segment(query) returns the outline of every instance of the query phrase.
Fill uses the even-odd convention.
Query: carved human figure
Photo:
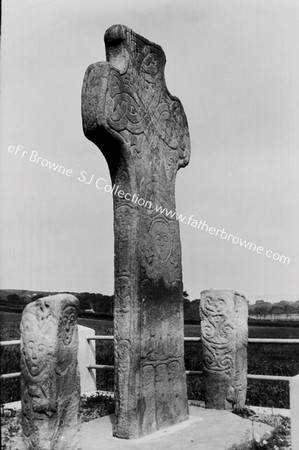
[[[204,390],[206,408],[224,409],[243,408],[245,404],[247,384],[247,370],[248,310],[247,301],[244,296],[232,291],[224,291],[209,290],[201,292],[200,309],[202,346],[203,350]]]
[[[82,100],[83,129],[86,136],[99,147],[107,160],[113,184],[118,190],[114,197],[115,273],[115,380],[116,417],[114,436],[125,438],[139,437],[174,423],[187,419],[188,413],[184,360],[181,252],[178,222],[174,218],[159,212],[158,206],[175,212],[175,180],[178,169],[188,164],[190,155],[190,142],[186,117],[180,101],[169,93],[164,78],[165,55],[161,47],[151,42],[122,25],[115,25],[106,30],[105,39],[107,62],[94,63],[87,69],[83,83]],[[170,385],[176,385],[176,400],[171,407],[172,397],[163,393],[168,391]]]
[[[77,360],[78,339],[76,321],[79,302],[74,296],[67,294],[61,294],[43,298],[27,305],[22,315],[21,326],[21,388],[23,440],[26,449],[51,450],[80,450],[80,424],[79,417],[80,383]]]

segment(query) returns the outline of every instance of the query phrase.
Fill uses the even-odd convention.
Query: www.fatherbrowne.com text
[[[107,181],[101,177],[97,177],[93,174],[89,176],[87,171],[82,170],[77,178],[79,182],[89,185],[94,184],[97,189],[105,192],[110,193],[149,210],[154,210],[158,213],[170,219],[176,220],[195,229],[200,230],[224,240],[232,242],[234,244],[276,261],[289,265],[291,260],[288,256],[285,256],[271,250],[267,250],[263,247],[234,235],[229,233],[223,228],[216,228],[207,224],[205,220],[197,220],[193,213],[189,216],[184,216],[175,211],[168,210],[167,208],[154,204],[149,200],[145,200],[137,194],[123,191],[118,185],[103,184]],[[10,144],[7,151],[11,154],[18,155],[19,157],[27,159],[32,163],[36,164],[49,169],[61,175],[65,175],[69,178],[73,176],[73,170],[62,165],[50,161],[40,156],[37,151],[28,152],[22,145],[15,146]]]
[[[282,263],[289,265],[290,263],[290,258],[280,254],[271,250],[265,250],[263,246],[259,246],[254,243],[241,238],[235,235],[228,233],[223,227],[222,229],[213,227],[208,225],[205,220],[197,220],[194,215],[185,216],[175,211],[174,212],[166,208],[152,203],[152,202],[141,197],[137,193],[132,194],[124,191],[118,185],[102,184],[107,181],[103,178],[96,178],[95,180],[93,175],[87,179],[87,171],[81,171],[80,176],[78,180],[87,184],[94,182],[97,189],[110,193],[149,210],[154,210],[160,214],[172,219],[174,219],[193,228],[198,229],[223,240],[229,241],[244,248]]]

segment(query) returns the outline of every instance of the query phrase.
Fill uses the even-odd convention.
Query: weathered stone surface
[[[164,77],[165,56],[161,47],[148,41],[123,25],[116,25],[109,28],[105,35],[107,62],[93,64],[87,70],[83,84],[82,101],[83,126],[85,135],[101,149],[108,163],[114,188],[115,276],[115,347],[116,421],[113,435],[123,438],[131,438],[148,434],[158,429],[187,419],[188,413],[184,356],[181,251],[178,221],[156,211],[156,205],[175,211],[175,181],[177,170],[189,163],[190,145],[186,116],[180,101],[168,92]]]
[[[245,404],[247,384],[247,351],[248,329],[248,306],[245,297],[235,292],[226,290],[224,291],[208,290],[201,293],[200,309],[201,323],[201,332],[203,351],[204,389],[206,408],[224,409],[229,410],[235,408],[243,408]]]
[[[43,298],[27,305],[22,315],[21,326],[21,388],[23,440],[26,450],[80,450],[80,427],[79,414],[80,392],[80,379],[77,362],[78,339],[76,319],[79,302],[73,295],[65,294],[60,294]]]

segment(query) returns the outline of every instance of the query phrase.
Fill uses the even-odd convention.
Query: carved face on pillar
[[[53,355],[54,351],[54,346],[51,340],[51,335],[49,334],[46,336],[42,331],[37,320],[35,315],[31,314],[28,314],[24,321],[23,336],[23,352],[26,366],[33,377],[35,377],[39,375],[45,370],[49,363],[49,357]]]
[[[117,209],[116,219],[115,226],[115,232],[117,235],[119,240],[123,242],[127,240],[130,235],[132,226],[131,225],[131,210],[129,206],[125,205],[123,206],[119,206]]]
[[[69,345],[71,343],[76,323],[76,319],[77,315],[75,307],[71,306],[66,306],[63,311],[62,318],[59,320],[61,320],[62,330],[61,328],[62,335],[61,335],[63,342],[65,345]]]
[[[157,256],[160,260],[165,261],[168,257],[171,251],[172,247],[172,237],[169,226],[167,222],[162,220],[156,220],[153,224],[152,228],[150,232],[153,240],[153,245],[155,252]]]

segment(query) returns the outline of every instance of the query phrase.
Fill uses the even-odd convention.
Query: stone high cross
[[[105,32],[105,41],[107,61],[88,66],[83,83],[82,106],[83,125],[85,136],[99,147],[107,160],[113,184],[116,188],[114,195],[115,271],[115,385],[116,419],[113,435],[122,438],[135,438],[187,419],[188,412],[184,355],[181,250],[178,222],[175,218],[161,213],[155,208],[162,207],[175,212],[175,180],[178,169],[187,165],[190,157],[190,141],[186,117],[180,101],[169,93],[164,78],[165,55],[161,47],[147,40],[123,25],[114,25]]]

